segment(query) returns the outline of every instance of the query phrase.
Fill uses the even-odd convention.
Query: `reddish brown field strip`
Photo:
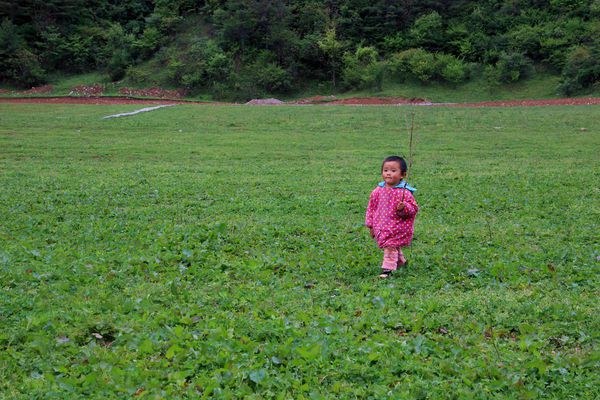
[[[377,105],[415,105],[443,107],[516,107],[539,106],[580,105],[600,105],[600,98],[569,98],[534,100],[492,101],[468,103],[434,103],[421,99],[370,97],[366,98],[332,99],[326,98],[312,98],[287,103],[283,105],[349,105],[354,106]],[[19,98],[1,97],[0,103],[33,103],[56,104],[95,104],[100,105],[123,104],[188,104],[211,105],[242,105],[238,103],[198,102],[162,99],[136,99],[124,97],[23,97]]]

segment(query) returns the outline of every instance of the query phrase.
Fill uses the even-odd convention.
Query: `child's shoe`
[[[390,277],[393,271],[391,270],[383,269],[381,275],[380,273],[379,278],[384,279],[386,279]]]

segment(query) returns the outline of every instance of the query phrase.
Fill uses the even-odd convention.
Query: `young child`
[[[372,191],[366,213],[366,225],[370,230],[371,236],[376,239],[378,246],[384,250],[381,278],[388,278],[398,267],[407,263],[400,248],[410,245],[412,240],[415,217],[419,209],[412,193],[416,190],[404,181],[407,171],[407,164],[403,158],[396,156],[390,156],[383,161],[381,172],[383,181]]]

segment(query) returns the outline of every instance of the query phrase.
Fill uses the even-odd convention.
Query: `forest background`
[[[45,83],[53,77],[100,71],[107,81],[180,88],[192,95],[204,93],[218,99],[244,99],[269,94],[291,95],[311,86],[336,91],[369,89],[380,90],[389,82],[415,81],[424,84],[435,82],[457,85],[473,79],[481,79],[492,86],[516,82],[542,74],[560,76],[556,94],[571,96],[597,90],[600,83],[600,0],[508,0],[504,1],[384,0],[170,0],[28,0],[24,1],[0,1],[0,84],[10,87],[28,87]]]

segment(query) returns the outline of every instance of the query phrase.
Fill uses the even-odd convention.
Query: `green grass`
[[[416,82],[408,82],[401,84],[391,82],[386,85],[380,95],[385,96],[398,96],[410,98],[423,98],[435,102],[472,102],[502,100],[543,99],[560,97],[556,90],[561,77],[550,75],[539,75],[534,78],[512,84],[497,86],[491,86],[482,78],[476,78],[459,85],[436,83],[426,85]],[[373,92],[364,92],[368,94]]]
[[[326,96],[332,94],[339,98],[380,96],[389,97],[421,98],[434,102],[477,102],[484,101],[507,100],[544,99],[563,97],[558,94],[556,89],[560,81],[560,76],[548,72],[540,68],[532,78],[517,83],[498,86],[491,86],[482,78],[474,78],[462,84],[456,85],[437,83],[423,84],[419,82],[410,81],[399,83],[386,78],[382,91],[368,90],[357,90],[341,92],[339,88],[333,88],[327,82],[318,84],[307,83],[306,87],[285,95],[279,94],[266,95],[265,97],[274,97],[288,101],[292,101],[318,95]],[[67,96],[73,88],[79,85],[89,86],[99,84],[105,85],[105,95],[113,96],[118,94],[120,88],[125,87],[138,88],[161,87],[168,89],[175,89],[167,83],[166,69],[160,66],[155,62],[148,62],[134,67],[135,80],[129,77],[120,82],[114,83],[109,82],[108,76],[100,73],[92,73],[77,75],[55,75],[50,77],[49,82],[54,88],[53,92],[43,96]],[[600,97],[600,86],[581,92],[576,97]],[[215,100],[209,93],[199,93],[189,97],[190,100],[207,101]],[[0,97],[14,96],[11,94],[5,94]]]
[[[600,107],[463,108],[333,107],[243,107],[177,106],[127,118],[104,120],[100,117],[140,106],[0,105],[0,398],[168,398],[520,398],[598,399],[599,190]],[[406,153],[405,116],[415,111],[417,142],[412,180],[420,207],[413,245],[406,252],[411,266],[386,282],[376,279],[381,254],[362,225],[368,195],[378,181],[381,159],[391,153]]]
[[[281,98],[293,100],[319,95],[334,95],[339,98],[380,96],[389,97],[422,98],[433,102],[460,102],[458,103],[504,100],[546,99],[563,97],[557,91],[557,87],[560,81],[560,76],[548,72],[541,69],[531,78],[516,83],[497,86],[491,86],[481,77],[475,77],[464,83],[455,85],[444,83],[435,82],[424,84],[417,81],[408,81],[400,83],[388,78],[384,80],[383,90],[356,90],[340,93],[340,89],[335,89],[326,83],[316,84],[309,84],[299,92]],[[572,97],[600,97],[600,86],[582,92]]]
[[[61,96],[69,95],[72,89],[78,86],[91,86],[101,84],[106,85],[109,92],[112,86],[109,82],[108,76],[99,72],[92,72],[94,73],[67,75],[54,75],[49,78],[49,84],[53,86],[53,90],[52,95]],[[116,90],[112,91],[116,93]]]
[[[474,78],[462,84],[454,85],[439,83],[424,84],[410,81],[400,83],[385,81],[382,91],[367,90],[361,91],[352,91],[336,96],[340,97],[366,97],[373,96],[419,98],[435,102],[456,102],[460,103],[503,100],[547,99],[565,97],[558,94],[556,89],[560,81],[560,77],[556,75],[544,74],[538,74],[533,78],[512,84],[496,86],[491,86],[482,78]],[[600,90],[597,88],[585,91],[574,97],[600,97]],[[305,97],[319,93],[318,89],[311,89]]]
[[[127,78],[117,82],[111,82],[108,75],[98,72],[68,75],[62,74],[56,74],[49,76],[47,84],[53,87],[51,93],[33,94],[24,95],[19,92],[24,90],[4,85],[0,85],[0,89],[15,91],[18,93],[8,93],[0,94],[0,98],[5,97],[26,97],[71,96],[74,88],[78,86],[89,86],[102,85],[104,88],[103,96],[124,96],[118,91],[122,88],[146,89],[153,87],[160,87],[164,89],[177,89],[176,87],[164,83],[168,80],[164,68],[157,72],[157,66],[150,63],[146,63],[135,67],[135,69],[143,81],[137,81]],[[201,101],[212,101],[211,95],[205,94],[197,94],[199,95],[187,97],[188,100]]]

